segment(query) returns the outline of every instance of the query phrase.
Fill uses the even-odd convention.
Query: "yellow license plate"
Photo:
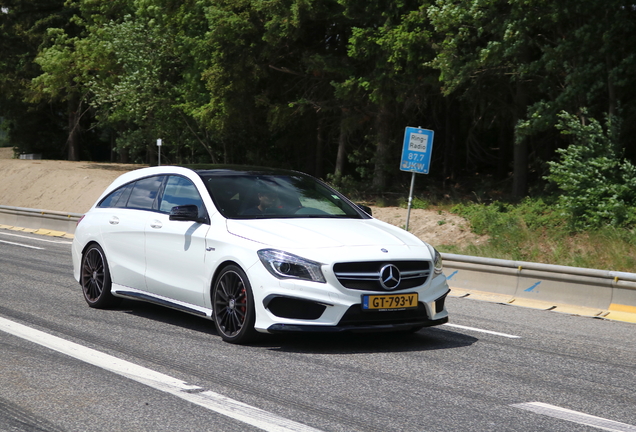
[[[400,310],[418,307],[418,293],[406,293],[404,294],[371,295],[364,295],[362,298],[362,308],[365,310]]]

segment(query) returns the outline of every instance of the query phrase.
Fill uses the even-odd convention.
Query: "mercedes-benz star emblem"
[[[401,279],[400,271],[396,266],[392,264],[388,264],[381,268],[380,273],[380,283],[384,289],[388,290],[392,290],[396,288],[399,284]]]

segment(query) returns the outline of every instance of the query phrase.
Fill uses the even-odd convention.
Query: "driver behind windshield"
[[[241,214],[246,215],[261,215],[272,212],[279,208],[280,208],[280,199],[277,192],[270,187],[262,187],[258,193],[258,197],[259,203],[255,206],[247,209]]]

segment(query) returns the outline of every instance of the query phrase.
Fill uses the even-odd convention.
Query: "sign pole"
[[[162,139],[157,139],[158,155],[158,166],[161,166],[161,153]]]
[[[414,188],[415,176],[415,172],[412,172],[412,177],[410,186],[410,190],[408,199],[408,203],[407,214],[405,230],[408,231],[409,229],[410,212],[411,212],[412,201]]]

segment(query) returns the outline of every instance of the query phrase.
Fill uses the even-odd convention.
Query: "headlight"
[[[443,261],[440,253],[434,248],[433,247],[434,253],[434,273],[437,274],[441,274],[443,270]]]
[[[313,261],[308,260],[286,252],[272,249],[264,249],[257,252],[261,261],[268,271],[274,276],[279,279],[300,279],[324,283],[326,282],[321,270],[321,264]]]

